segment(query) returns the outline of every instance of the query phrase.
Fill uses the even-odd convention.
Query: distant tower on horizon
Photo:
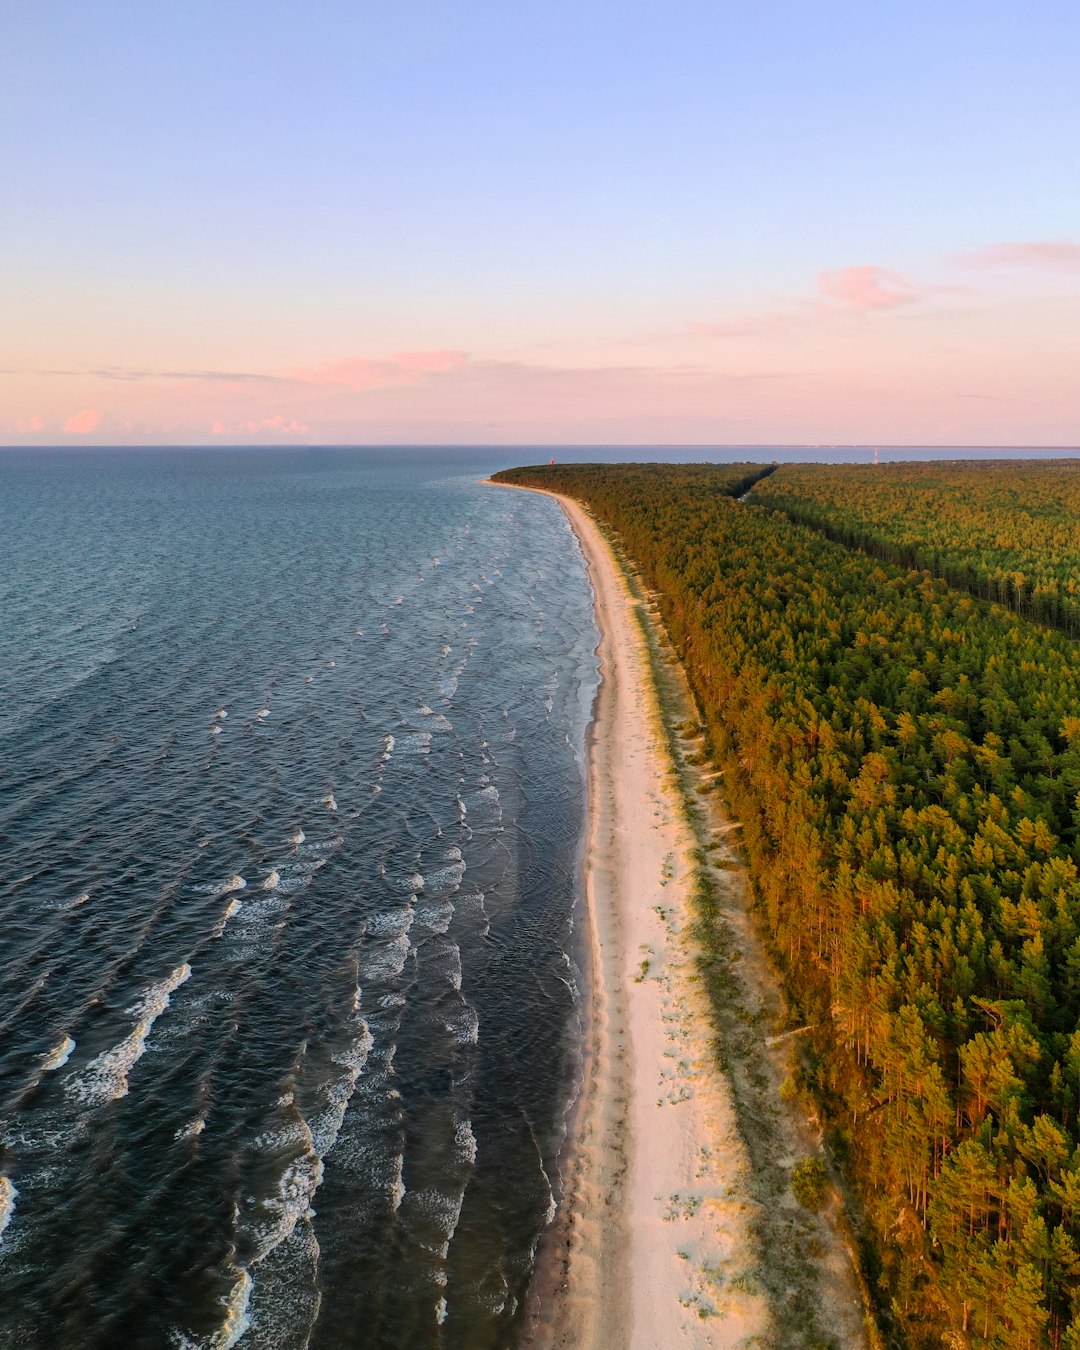
[[[550,466],[555,464],[555,458],[551,457],[549,461]]]
[[[874,453],[874,464],[879,466],[879,449],[875,446]]]

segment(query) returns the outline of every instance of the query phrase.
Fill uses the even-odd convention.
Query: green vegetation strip
[[[821,1253],[813,1222],[780,1203],[788,1187],[788,1171],[781,1161],[788,1149],[771,1089],[766,1037],[781,1010],[769,1006],[767,992],[748,983],[741,970],[741,944],[728,919],[723,872],[738,865],[728,847],[717,857],[710,812],[703,808],[699,792],[701,755],[686,748],[698,738],[699,723],[690,690],[671,668],[675,659],[661,629],[648,618],[647,601],[632,562],[608,529],[607,536],[637,604],[637,618],[647,650],[666,743],[685,818],[696,841],[690,898],[693,920],[689,931],[697,974],[708,996],[713,1054],[730,1084],[738,1131],[749,1156],[753,1178],[755,1262],[740,1278],[742,1287],[764,1291],[773,1312],[776,1350],[830,1350],[838,1344],[823,1323],[814,1261]],[[827,1192],[824,1184],[806,1209],[819,1209]],[[820,1158],[803,1160],[823,1169]]]
[[[782,511],[847,546],[856,547],[895,565],[924,569],[979,598],[1007,606],[1027,617],[1073,634],[1080,633],[1080,460],[1032,461],[1028,460],[842,466],[809,464],[784,465],[754,492],[752,501]]]
[[[934,581],[855,553],[776,512],[735,502],[733,467],[634,465],[576,474],[571,466],[508,473],[504,479],[575,495],[615,532],[658,600],[706,723],[727,799],[739,820],[758,902],[786,976],[789,1000],[811,1031],[799,1038],[803,1077],[831,1123],[831,1155],[842,1160],[873,1241],[875,1288],[893,1341],[917,1347],[1080,1347],[1080,839],[1080,667],[1072,641]]]

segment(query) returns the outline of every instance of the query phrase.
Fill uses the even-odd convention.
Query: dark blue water
[[[596,679],[590,591],[576,542],[554,502],[477,483],[491,465],[452,454],[333,451],[0,452],[0,1209],[0,1345],[48,1347],[510,1346],[519,1334],[537,1241],[552,1212],[555,1166],[577,1044],[572,926],[584,806],[583,740]]]

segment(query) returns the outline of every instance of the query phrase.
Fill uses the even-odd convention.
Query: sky
[[[1080,7],[1066,2],[807,0],[511,0],[309,0],[147,5],[141,0],[5,0],[0,52],[0,444],[740,444],[1080,445]]]

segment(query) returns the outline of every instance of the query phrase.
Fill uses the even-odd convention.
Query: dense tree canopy
[[[842,543],[860,547],[885,560],[930,571],[983,598],[1011,606],[1019,612],[1073,632],[1080,632],[1080,460],[986,461],[887,464],[878,466],[784,465],[755,491],[754,498],[822,531]]]
[[[754,885],[792,991],[815,1031],[805,1069],[836,1127],[836,1138],[877,1243],[882,1302],[912,1345],[965,1347],[1080,1347],[1080,665],[1073,640],[920,572],[884,563],[754,501],[785,505],[817,480],[818,468],[784,468],[755,487],[746,505],[736,500],[764,467],[550,466],[501,474],[505,480],[561,491],[582,500],[619,538],[653,588],[695,690],[745,839]],[[986,518],[1009,479],[1004,467],[988,476],[985,498],[968,486],[936,517],[924,511],[921,540],[939,555],[962,546],[974,571],[981,556],[975,527],[965,536],[962,503],[974,499],[971,520]],[[855,540],[868,520],[888,523],[888,509],[860,489],[821,488],[822,517],[835,535],[850,524]],[[886,499],[930,492],[918,468],[916,487],[880,485]],[[1034,526],[1022,545],[1039,556]],[[1052,556],[1036,576],[1057,577]],[[918,529],[919,510],[899,517]]]

